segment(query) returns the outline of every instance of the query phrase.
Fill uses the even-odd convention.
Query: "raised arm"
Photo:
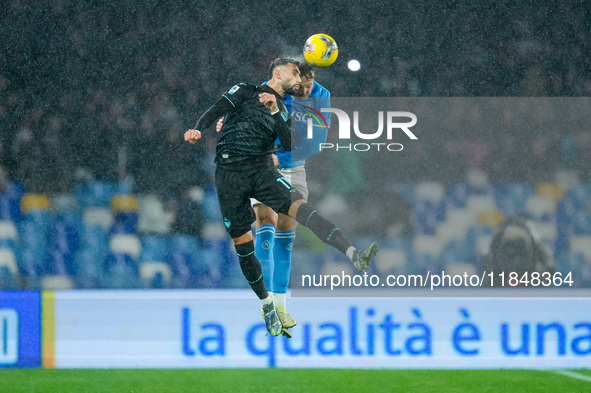
[[[185,142],[194,143],[201,138],[202,130],[204,130],[214,123],[215,121],[234,109],[234,105],[230,102],[226,96],[222,96],[219,100],[204,113],[197,122],[194,128],[187,131],[184,136]]]

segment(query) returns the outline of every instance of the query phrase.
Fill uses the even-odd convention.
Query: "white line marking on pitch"
[[[555,371],[555,373],[568,377],[585,381],[590,382],[591,382],[591,376],[586,375],[578,373],[571,371],[561,370],[557,370],[559,371]]]

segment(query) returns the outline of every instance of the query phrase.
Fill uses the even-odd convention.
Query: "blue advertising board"
[[[41,294],[36,291],[0,291],[0,368],[37,368],[41,366]]]

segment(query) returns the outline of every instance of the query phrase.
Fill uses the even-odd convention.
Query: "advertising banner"
[[[289,299],[289,312],[298,322],[291,339],[269,336],[264,326],[258,301],[250,291],[209,291],[55,291],[55,327],[52,357],[56,368],[225,368],[288,367],[351,368],[487,368],[528,368],[543,369],[566,368],[589,368],[591,363],[591,299],[581,298],[299,298]]]
[[[36,368],[41,366],[41,296],[39,292],[31,291],[0,291],[0,368]]]

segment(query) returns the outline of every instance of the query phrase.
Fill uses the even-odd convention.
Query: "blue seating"
[[[14,251],[16,246],[15,241],[12,239],[6,239],[0,238],[0,248],[6,248],[10,249]]]
[[[532,185],[522,183],[515,183],[507,186],[497,194],[497,204],[505,216],[517,214],[524,211],[526,201],[535,191]]]
[[[509,217],[521,213],[524,209],[525,205],[525,201],[515,198],[510,195],[501,195],[497,200],[497,205],[505,217]]]
[[[591,200],[591,184],[578,184],[569,189],[567,193],[567,198],[571,198],[577,207],[581,207],[585,206],[585,204]]]
[[[579,210],[583,207],[578,205],[574,197],[568,195],[557,203],[556,212],[556,216],[557,224],[567,224],[573,222],[574,218]]]
[[[79,234],[82,231],[83,225],[84,227],[82,213],[76,210],[68,210],[66,211],[58,211],[56,215],[55,221],[64,224],[68,229],[74,233],[76,238],[78,238]]]
[[[411,254],[412,246],[412,240],[408,237],[402,236],[398,236],[400,237],[396,237],[383,239],[383,241],[380,245],[380,247],[398,249],[403,251],[407,255]]]
[[[104,276],[105,274],[103,268],[104,263],[104,258],[102,259],[90,250],[86,249],[85,250],[81,250],[76,253],[73,264],[73,272],[77,288],[86,289],[101,288],[103,284],[108,281]]]
[[[139,265],[139,274],[144,288],[155,289],[159,289],[170,288],[172,283],[172,272],[169,266],[163,262],[144,262]]]
[[[477,242],[480,237],[491,236],[493,235],[493,230],[491,227],[484,225],[475,225],[470,227],[467,234],[466,238],[466,242],[467,246],[470,250],[475,250]]]
[[[193,268],[193,264],[191,260],[187,255],[180,252],[173,252],[168,255],[166,260],[171,269],[173,277],[172,278],[172,287],[177,288],[191,288],[193,285],[194,275]]]
[[[118,212],[114,217],[114,221],[111,227],[110,232],[112,234],[133,234],[137,233],[138,229],[138,216],[137,212],[126,211],[122,212]]]
[[[6,220],[18,223],[21,218],[21,210],[20,205],[21,199],[24,193],[24,187],[19,183],[11,182],[6,190],[0,196],[0,220]]]
[[[38,250],[17,248],[16,257],[19,270],[20,274],[28,278],[34,279],[38,279],[42,276],[45,262],[47,258],[45,251],[39,252]]]
[[[19,232],[20,238],[16,250],[17,260],[19,261],[19,265],[24,262],[26,266],[36,265],[40,269],[46,261],[48,256],[48,238],[46,232],[39,228],[33,223],[22,220],[19,225]]]
[[[201,201],[201,208],[202,208],[205,220],[211,222],[218,222],[222,220],[217,194],[214,187],[211,186],[206,188],[203,199]]]
[[[5,193],[0,196],[0,220],[3,220],[16,222],[20,221],[20,201],[12,199],[8,196]]]
[[[35,290],[44,275],[69,275],[74,277],[78,288],[249,288],[242,274],[234,248],[223,230],[211,223],[220,224],[221,220],[216,193],[212,186],[206,189],[201,204],[209,230],[204,231],[203,240],[187,235],[137,235],[138,211],[131,208],[114,210],[113,200],[120,188],[117,184],[106,182],[93,182],[76,188],[82,207],[108,208],[114,223],[108,231],[98,226],[84,226],[81,210],[67,210],[54,211],[32,204],[14,221],[18,232],[18,237],[0,239],[0,248],[11,250],[15,254],[18,268],[26,286]],[[422,201],[415,198],[413,185],[406,183],[396,183],[388,185],[401,195],[413,209],[415,234],[440,235],[436,230],[447,217],[449,210],[464,207],[472,195],[494,196],[505,217],[523,212],[528,199],[535,191],[531,184],[516,183],[502,188],[489,184],[479,188],[465,183],[452,183],[441,201],[431,202],[427,192]],[[568,190],[564,198],[558,201],[555,212],[538,215],[535,220],[543,223],[540,233],[547,233],[547,241],[557,256],[558,268],[573,272],[579,285],[591,285],[591,266],[581,255],[569,253],[572,237],[591,233],[591,213],[585,210],[591,200],[591,185],[579,185]],[[364,247],[377,240],[383,251],[406,258],[406,264],[372,265],[370,273],[377,267],[400,274],[435,274],[460,262],[479,266],[480,256],[476,254],[476,246],[483,237],[491,237],[494,231],[489,225],[478,224],[470,227],[464,238],[451,240],[436,258],[422,253],[428,250],[417,248],[420,253],[414,252],[411,238],[403,237],[378,239],[374,235],[351,238],[353,245]],[[323,263],[348,262],[343,255],[329,247],[317,252],[304,247],[293,250],[294,270],[312,274],[322,274]],[[4,194],[0,195],[0,217],[13,217],[15,203]],[[132,256],[120,254],[126,251],[113,238],[128,238],[135,237],[135,252]],[[0,273],[0,288],[12,288],[16,283],[5,268]],[[128,186],[126,197],[133,199]],[[556,226],[557,234],[555,239],[552,225]],[[342,225],[346,217],[336,221]],[[153,269],[146,268],[152,262]]]
[[[456,208],[455,204],[454,203],[450,198],[446,196],[437,207],[435,211],[436,219],[438,223],[441,223],[445,221],[447,216],[447,211],[450,209]]]
[[[201,248],[200,244],[194,236],[179,234],[181,235],[175,235],[171,236],[170,243],[170,250],[175,251],[192,254],[191,253],[196,254],[200,252]]]
[[[505,185],[504,192],[505,195],[510,195],[517,199],[525,201],[529,196],[534,194],[535,190],[533,186],[525,183],[514,183],[506,186]]]
[[[0,290],[7,289],[17,289],[19,286],[19,280],[18,276],[19,272],[17,264],[15,255],[13,250],[8,248],[0,248]]]
[[[51,223],[52,219],[50,212],[45,210],[32,210],[23,215],[22,221],[29,223],[37,228],[37,230],[46,231],[49,227]]]
[[[94,225],[90,226],[84,226],[79,238],[79,250],[88,250],[99,259],[104,260],[109,252],[109,241],[107,233],[102,227]]]
[[[473,186],[471,187],[472,191],[472,194],[478,195],[489,196],[494,197],[492,198],[497,199],[503,194],[503,190],[501,188],[489,183],[488,183],[481,186]]]
[[[73,263],[74,255],[73,253],[70,254],[64,253],[60,250],[51,250],[43,266],[43,271],[44,275],[52,275],[69,276],[73,275],[74,269]]]
[[[538,217],[538,221],[546,223],[552,223],[556,224],[557,222],[557,216],[555,212],[553,213],[545,213]]]
[[[587,287],[591,286],[591,265],[588,263],[583,255],[578,253],[575,254],[564,252],[559,254],[556,259],[557,265],[557,270],[563,274],[563,277],[570,272],[571,272],[576,287]]]
[[[468,184],[464,183],[455,183],[448,187],[447,192],[447,197],[454,207],[459,207],[457,208],[465,207],[468,198],[472,193],[472,188]]]
[[[238,261],[236,259],[235,263],[228,265],[227,269],[223,275],[223,280],[219,281],[216,283],[212,283],[212,288],[214,284],[218,287],[239,289],[242,288],[250,288],[248,283],[241,271]],[[201,284],[208,288],[207,284]]]
[[[418,274],[425,275],[428,271],[432,274],[437,274],[440,270],[437,261],[433,256],[429,254],[417,253],[412,253],[409,255],[408,268],[408,274]]]
[[[369,235],[363,235],[359,236],[354,237],[356,238],[350,239],[352,243],[354,246],[362,248],[367,248],[370,244],[379,240],[375,237],[377,236]],[[381,243],[380,246],[382,245]]]
[[[105,262],[105,281],[104,286],[113,289],[136,289],[142,287],[139,277],[137,267],[134,260],[128,254],[114,253],[110,253]]]
[[[417,201],[414,207],[414,211],[416,215],[417,221],[415,227],[415,234],[421,234],[434,235],[438,226],[437,211],[439,204],[434,204],[429,201]]]
[[[205,261],[201,246],[195,237],[187,235],[173,235],[170,240],[169,251],[166,261],[170,267],[173,274],[172,285],[179,288],[190,288],[200,286],[197,284],[206,284],[211,282],[214,278],[210,276],[209,264]],[[220,279],[217,277],[216,282]]]
[[[58,251],[64,254],[73,254],[77,249],[78,242],[77,239],[77,234],[74,229],[70,227],[63,222],[58,221],[51,225],[49,232],[49,251]]]
[[[141,262],[152,262],[157,261],[161,262],[166,260],[168,253],[169,249],[168,240],[166,237],[157,235],[148,235],[141,238],[141,252],[139,260]]]
[[[578,235],[585,234],[591,234],[591,213],[584,211],[579,211],[574,218],[574,233]]]
[[[555,241],[555,249],[558,254],[566,251],[567,253],[570,246],[570,238],[575,235],[575,231],[574,224],[560,223],[557,226],[557,237]]]
[[[459,240],[455,239],[450,241],[441,253],[440,258],[444,259],[453,260],[457,262],[466,262],[471,260],[473,251],[469,246],[464,240]]]
[[[391,185],[391,189],[396,192],[399,193],[407,204],[412,207],[414,205],[415,201],[414,191],[412,185],[402,182],[397,182]]]
[[[12,272],[7,266],[0,266],[0,290],[16,290],[20,288],[19,277]]]
[[[312,275],[321,273],[322,262],[321,257],[317,252],[312,253],[308,250],[301,249],[300,247],[295,247],[292,252],[292,277],[296,277],[299,275],[301,278],[301,274],[308,274]]]
[[[112,198],[117,192],[117,186],[116,184],[104,181],[92,181],[91,183],[79,184],[75,187],[75,194],[79,204],[82,208],[95,207],[108,207]]]

